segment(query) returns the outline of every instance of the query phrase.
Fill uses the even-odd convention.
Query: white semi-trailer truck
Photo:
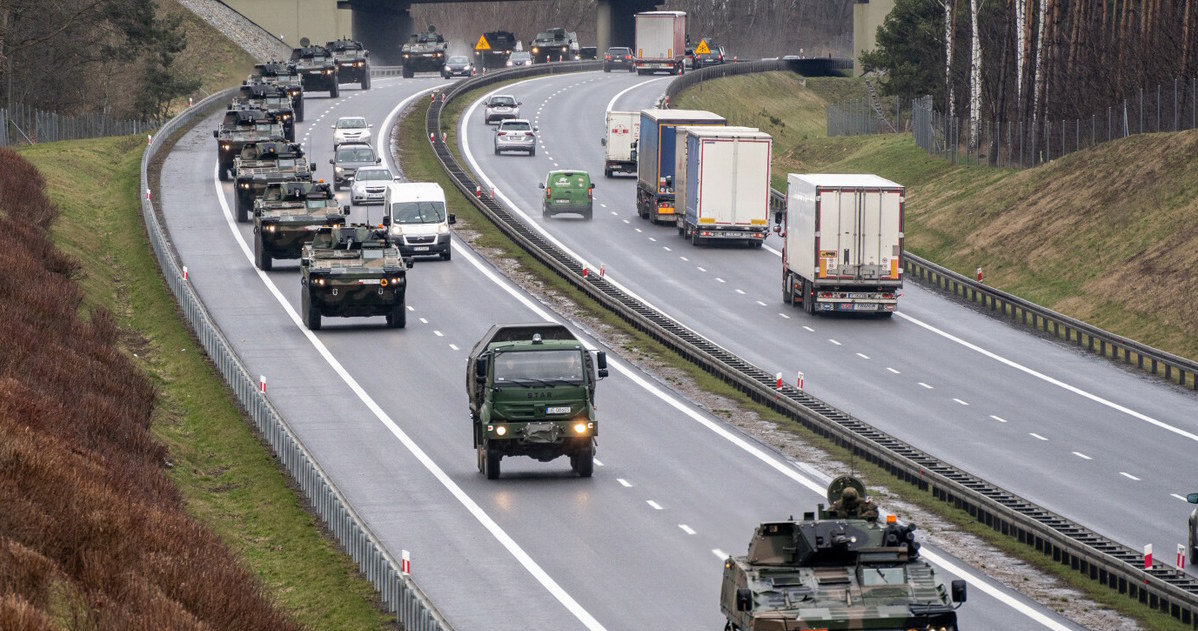
[[[635,35],[634,66],[639,75],[659,71],[667,71],[671,74],[681,75],[684,70],[686,39],[686,13],[681,11],[649,11],[635,14]]]
[[[690,239],[694,245],[717,242],[735,242],[760,247],[768,234],[769,218],[770,173],[772,138],[769,134],[750,127],[677,127],[676,135],[675,197],[682,209],[676,216],[676,225],[680,236]]]
[[[904,189],[901,185],[872,174],[792,174],[788,175],[786,207],[777,213],[775,222],[784,238],[782,265],[783,301],[789,304],[801,304],[808,313],[829,312],[865,312],[889,316],[895,311],[902,281]]]
[[[607,111],[605,118],[605,136],[602,141],[605,151],[605,162],[604,175],[611,178],[614,173],[629,173],[635,175],[637,171],[637,143],[639,139],[641,114],[639,111]]]

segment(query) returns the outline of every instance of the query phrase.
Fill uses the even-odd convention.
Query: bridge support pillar
[[[597,51],[601,58],[603,54],[609,47],[613,45],[612,34],[612,0],[598,0],[597,4],[596,25],[596,41]]]
[[[371,63],[377,65],[400,65],[400,48],[412,32],[412,21],[410,13],[410,3],[391,0],[353,0],[350,5],[352,12],[352,30],[354,39],[360,41],[371,52]]]

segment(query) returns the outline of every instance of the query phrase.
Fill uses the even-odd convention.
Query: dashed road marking
[[[617,478],[617,482],[626,488],[628,488],[632,487],[632,484],[626,481],[625,479],[621,478]]]
[[[708,271],[704,268],[699,266],[697,266],[697,268],[700,272],[704,272]]]
[[[428,320],[427,319],[422,317],[423,318],[419,318],[419,321],[424,324],[428,324]]]
[[[805,325],[802,327],[809,332],[814,332],[814,330],[812,327]]]
[[[735,292],[741,295],[745,295],[745,293],[744,291],[740,289],[736,289]]]
[[[966,406],[970,405],[969,403],[965,401],[958,398],[953,398],[953,400],[961,405]]]
[[[901,372],[891,367],[887,367],[887,370],[894,374],[901,374]]]
[[[1085,460],[1093,460],[1093,458],[1083,453],[1077,451],[1073,451],[1072,454],[1081,458]]]
[[[785,319],[790,319],[790,316],[784,313],[778,313],[778,315]]]
[[[1121,475],[1125,477],[1134,481],[1141,481],[1141,479],[1129,473],[1120,471],[1120,475]]]
[[[1036,433],[1029,433],[1029,435],[1039,440],[1044,441],[1048,441],[1048,439]]]
[[[934,389],[933,386],[923,382],[919,382],[919,385],[925,388],[926,389]]]
[[[989,419],[990,418],[999,422],[1003,423],[1007,423],[1008,421],[1002,418],[995,415],[989,415]]]
[[[656,510],[663,510],[663,509],[659,504],[652,500],[647,500],[647,504]]]
[[[450,348],[455,351],[460,350],[460,348],[455,344],[449,344]]]
[[[444,336],[442,332],[438,330],[434,330],[434,334],[439,337],[443,337]]]
[[[863,359],[868,360],[870,359],[870,357],[862,353],[859,352],[855,354],[857,355],[857,356]]]
[[[717,276],[716,281],[721,283],[725,283],[727,282],[723,279]]]
[[[685,524],[678,524],[679,528],[683,530],[686,534],[691,535],[697,534],[694,530]]]
[[[755,302],[759,305],[764,307],[768,305],[762,301],[758,300]]]
[[[829,337],[828,341],[833,344],[839,346],[843,345],[842,344],[836,340]]]

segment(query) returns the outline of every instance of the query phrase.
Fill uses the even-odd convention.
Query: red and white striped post
[[[605,275],[605,264],[601,263],[599,270],[599,274],[602,279]]]
[[[582,266],[582,276],[584,279],[589,277],[589,270],[588,266],[584,263]]]
[[[495,199],[495,187],[491,185],[489,194],[491,199]]]
[[[187,266],[183,266],[182,269],[182,280],[187,281],[189,277],[188,274],[188,270]]]
[[[259,392],[265,394],[266,392],[266,379],[264,375],[260,375],[259,386]]]
[[[429,139],[430,143],[435,143],[435,133],[430,133],[429,135]]]
[[[410,556],[409,551],[405,550],[401,550],[401,573],[405,575],[410,575]]]
[[[147,146],[151,145],[152,143],[152,135],[147,135]]]
[[[147,201],[151,200],[151,191],[148,187],[145,194],[145,198]]]
[[[803,390],[805,381],[804,378],[804,374],[801,370],[797,374],[797,387],[799,390]]]
[[[1186,546],[1183,544],[1177,544],[1177,565],[1178,569],[1184,570],[1186,565],[1187,555]]]
[[[193,97],[189,97],[189,103],[188,107],[192,107],[194,104],[194,102]]]
[[[1150,570],[1153,564],[1152,559],[1153,551],[1151,543],[1144,545],[1144,570]]]
[[[481,186],[476,184],[476,188],[475,193],[476,198],[481,198]]]
[[[976,268],[976,276],[977,282],[982,283],[983,281],[983,272],[981,267]]]

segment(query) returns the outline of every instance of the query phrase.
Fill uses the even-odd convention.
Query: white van
[[[390,182],[384,197],[384,215],[390,218],[390,232],[392,240],[400,249],[403,257],[436,255],[447,261],[451,258],[451,235],[449,226],[457,221],[453,213],[448,213],[445,195],[439,184],[428,182],[409,183],[405,182]]]

